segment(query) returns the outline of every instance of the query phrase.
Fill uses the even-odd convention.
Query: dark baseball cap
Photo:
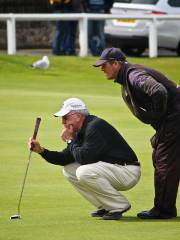
[[[126,61],[126,57],[124,53],[118,48],[114,48],[115,47],[111,48],[107,48],[104,50],[103,51],[101,55],[99,60],[92,66],[97,67],[98,67],[104,64],[105,62],[114,60],[119,61],[124,61],[122,62]]]

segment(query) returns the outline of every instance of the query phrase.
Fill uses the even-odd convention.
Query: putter
[[[25,173],[22,185],[22,187],[19,198],[18,204],[17,213],[16,215],[13,215],[9,218],[12,220],[14,220],[21,219],[20,210],[22,198],[25,185],[27,175],[31,159],[32,151],[30,148],[29,156],[27,162]],[[36,117],[36,119],[33,135],[33,139],[37,139],[36,138],[38,131],[41,120],[42,119],[38,117],[37,119]]]

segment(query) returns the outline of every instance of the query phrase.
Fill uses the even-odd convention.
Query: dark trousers
[[[153,155],[153,162],[155,170],[154,173],[155,196],[154,203],[154,209],[157,213],[163,217],[176,216],[177,212],[176,207],[176,201],[178,190],[179,183],[180,179],[180,116],[177,115],[174,117],[171,116],[167,117],[160,130],[156,132],[156,136],[152,144],[154,148]]]
[[[88,23],[88,45],[93,56],[99,56],[101,54],[105,47],[104,27],[105,22],[106,21],[98,21],[90,20]]]
[[[57,21],[56,24],[56,28],[54,36],[52,49],[52,53],[56,55],[74,55],[76,54],[75,49],[75,44],[77,25],[77,21]]]

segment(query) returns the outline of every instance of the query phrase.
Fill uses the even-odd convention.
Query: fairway
[[[0,62],[0,147],[1,151],[0,166],[0,240],[130,240],[180,240],[180,193],[177,198],[178,218],[169,220],[140,220],[135,215],[140,211],[150,209],[153,205],[154,190],[153,185],[153,170],[151,156],[151,149],[149,141],[154,132],[150,126],[142,124],[131,114],[120,96],[120,86],[107,80],[100,70],[91,66],[97,60],[93,57],[86,58],[72,57],[56,57],[50,56],[50,67],[46,70],[33,69],[29,66],[42,56],[10,56],[0,55]],[[61,167],[49,164],[38,155],[33,152],[21,207],[21,213],[22,219],[13,221],[9,219],[11,215],[17,214],[17,205],[29,152],[27,146],[28,137],[32,136],[35,119],[40,116],[42,120],[38,135],[38,139],[44,147],[53,150],[61,150],[65,145],[60,138],[62,128],[60,120],[53,117],[53,113],[58,111],[62,101],[70,97],[78,97],[85,101],[91,113],[105,119],[118,129],[137,154],[142,166],[142,176],[139,183],[132,190],[124,192],[132,206],[131,210],[124,214],[122,219],[118,221],[107,221],[91,218],[90,213],[95,209],[78,194],[63,176]],[[144,64],[159,70],[180,85],[180,58],[159,58],[155,59],[141,58],[129,58],[129,62]]]

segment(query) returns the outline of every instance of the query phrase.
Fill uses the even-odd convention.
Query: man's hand
[[[63,129],[61,137],[64,142],[65,140],[65,142],[69,140],[73,139],[74,134],[74,130],[72,125],[70,125],[68,126]]]
[[[40,142],[36,142],[38,141],[32,138],[29,138],[28,145],[29,149],[37,153],[42,153],[44,150],[43,146],[42,148],[41,145],[38,143]]]

